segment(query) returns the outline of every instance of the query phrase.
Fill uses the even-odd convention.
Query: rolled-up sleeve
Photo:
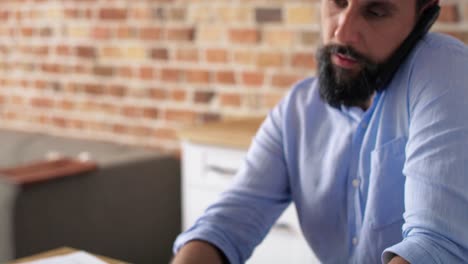
[[[182,246],[191,240],[202,240],[207,241],[216,246],[225,254],[230,263],[244,263],[250,256],[255,248],[264,238],[273,224],[291,201],[289,184],[283,149],[282,120],[283,109],[287,96],[280,105],[272,110],[255,137],[244,162],[237,174],[231,187],[220,195],[219,199],[207,209],[203,215],[196,222],[194,226],[180,235],[176,240],[173,250],[177,252]]]
[[[425,263],[466,263],[468,259],[468,154],[468,119],[466,115],[468,111],[468,53],[465,47],[437,53],[441,58],[425,56],[417,58],[412,78],[409,83],[408,104],[410,124],[408,142],[406,148],[406,160],[403,172],[406,176],[405,191],[405,207],[403,231],[403,241],[386,249],[382,255],[382,262],[387,264],[393,255],[400,255],[412,264]],[[433,66],[437,61],[450,61],[452,64]]]

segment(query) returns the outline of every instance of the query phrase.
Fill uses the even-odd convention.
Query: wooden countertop
[[[210,123],[204,125],[188,127],[179,131],[179,137],[183,140],[199,143],[213,145],[218,145],[227,147],[240,148],[244,149],[249,147],[253,138],[261,124],[265,118],[261,117],[262,118],[256,118],[236,119]]]
[[[12,264],[19,264],[21,263],[35,261],[50,257],[58,256],[67,254],[72,253],[78,251],[77,249],[66,247],[62,247],[56,249],[37,254],[32,256],[19,259],[9,263]],[[111,264],[128,264],[125,262],[117,260],[107,257],[95,255],[97,257],[103,261],[108,263]]]

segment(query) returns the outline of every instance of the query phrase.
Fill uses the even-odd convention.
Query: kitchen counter
[[[219,145],[225,147],[239,148],[246,149],[250,146],[252,140],[264,119],[264,117],[258,118],[234,119],[197,126],[188,127],[179,131],[179,137],[183,140],[192,141],[190,142],[212,145]]]

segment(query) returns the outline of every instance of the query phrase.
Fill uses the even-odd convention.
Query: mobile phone
[[[412,31],[400,46],[394,53],[381,69],[376,82],[377,86],[377,90],[382,90],[386,87],[393,77],[399,67],[404,60],[406,58],[417,43],[429,30],[438,18],[440,11],[440,7],[437,3],[432,6],[427,8],[423,13],[416,24]]]

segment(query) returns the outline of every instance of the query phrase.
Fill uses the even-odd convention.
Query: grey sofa
[[[144,149],[94,141],[72,139],[33,133],[0,130],[0,167],[9,167],[42,159],[50,152],[60,153],[61,155],[75,157],[84,152],[97,162],[98,170],[86,173],[16,187],[17,196],[13,208],[13,250],[15,258],[21,257],[62,246],[69,246],[112,257],[133,263],[168,263],[172,255],[171,250],[172,242],[180,231],[180,167],[179,160],[173,157]]]

